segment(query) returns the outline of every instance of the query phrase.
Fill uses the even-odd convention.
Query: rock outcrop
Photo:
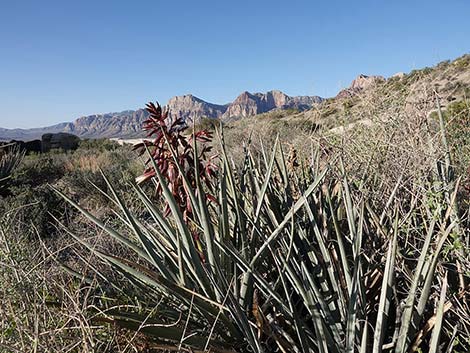
[[[270,111],[276,109],[292,109],[305,110],[310,108],[314,105],[321,102],[322,98],[315,96],[302,96],[292,97],[287,95],[280,91],[275,90],[265,93],[255,93],[253,94],[246,91],[237,97],[234,102],[229,105],[222,117],[223,120],[238,117],[246,117]]]
[[[219,105],[206,102],[190,94],[171,98],[168,103],[167,106],[173,118],[181,118],[188,122],[198,122],[202,117],[213,118],[219,118],[226,112],[228,105]]]
[[[336,97],[337,98],[346,98],[351,97],[361,92],[369,89],[376,86],[377,84],[385,82],[385,78],[381,76],[369,76],[361,74],[353,80],[349,88],[340,91]]]
[[[149,115],[145,109],[140,109],[135,111],[130,110],[117,113],[97,114],[78,118],[72,123],[66,125],[63,131],[77,135],[86,138],[109,137],[122,136],[137,136],[142,134],[142,125]]]
[[[42,135],[42,152],[48,152],[53,149],[72,150],[76,149],[79,146],[80,138],[72,134],[66,133],[60,132],[62,133],[50,133]]]
[[[36,139],[36,140],[25,141],[17,140],[12,140],[8,142],[0,142],[0,146],[6,146],[2,148],[6,151],[13,150],[18,150],[27,154],[30,153],[35,153],[48,152],[53,149],[72,150],[76,149],[79,145],[80,139],[79,137],[72,134],[60,132],[61,133],[47,133],[43,135],[41,140]]]

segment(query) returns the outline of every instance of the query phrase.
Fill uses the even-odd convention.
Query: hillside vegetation
[[[169,121],[160,106],[149,103],[143,127],[152,137],[135,148],[105,140],[83,140],[77,150],[24,155],[15,151],[0,153],[0,352],[335,352],[468,352],[470,347],[470,201],[470,100],[470,55],[457,60],[374,83],[323,101],[310,110],[284,109],[221,123],[205,119],[186,129],[183,120]]]

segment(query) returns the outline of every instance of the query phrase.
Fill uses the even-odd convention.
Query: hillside
[[[434,66],[412,71],[408,73],[398,73],[386,79],[380,76],[369,76],[361,74],[353,81],[349,87],[339,92],[335,97],[326,99],[309,110],[294,112],[289,111],[285,113],[279,112],[258,115],[258,119],[243,119],[242,121],[233,123],[234,127],[247,124],[252,125],[260,124],[274,120],[277,125],[291,124],[296,125],[304,123],[310,126],[314,124],[316,128],[322,128],[323,131],[340,132],[351,128],[357,124],[369,125],[377,121],[386,121],[399,114],[413,114],[418,106],[424,115],[431,113],[436,107],[436,94],[439,99],[439,103],[444,110],[450,104],[461,101],[470,96],[470,54],[466,54],[452,61],[444,61]]]

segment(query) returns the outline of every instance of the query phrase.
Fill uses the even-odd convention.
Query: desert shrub
[[[451,62],[450,60],[446,60],[442,61],[436,65],[436,68],[439,69],[444,70],[448,68],[450,66]]]
[[[444,114],[446,118],[447,122],[447,130],[449,137],[455,145],[469,144],[470,140],[470,102],[466,101],[459,101],[449,104]]]
[[[84,139],[79,142],[78,151],[83,150],[88,151],[92,150],[96,152],[112,151],[115,150],[120,149],[121,147],[117,142],[109,139],[103,138],[99,139]]]
[[[269,133],[273,136],[284,134],[283,139],[288,140],[287,135],[296,135],[303,134],[307,136],[313,134],[311,133],[317,132],[320,127],[320,125],[310,119],[303,118],[294,118],[287,120],[288,119],[277,120],[272,122],[271,126],[273,130]]]
[[[454,61],[453,63],[457,69],[461,70],[465,69],[470,66],[470,55],[468,54],[466,54],[459,58]]]
[[[33,188],[46,183],[53,183],[62,178],[65,173],[65,162],[69,155],[62,153],[49,153],[45,154],[39,154],[26,156],[20,168],[19,167],[12,177],[12,181],[15,186],[22,187],[29,187]]]
[[[457,174],[462,175],[470,166],[470,106],[468,101],[463,100],[450,103],[442,113],[445,124],[445,131],[449,146],[453,163],[453,167],[457,169]],[[437,111],[433,111],[430,116],[433,124],[437,125],[439,120],[439,116]]]
[[[456,176],[461,174],[463,178],[461,192],[462,190],[461,198],[464,200],[468,200],[470,195],[470,103],[467,101],[457,101],[450,104],[444,112],[444,117],[446,121],[446,131],[448,138],[452,161]],[[465,208],[470,205],[469,201],[465,201]]]
[[[19,149],[15,148],[7,150],[8,145],[0,146],[0,198],[8,192],[8,187],[11,183],[12,179],[11,180],[12,174],[21,162],[24,156],[24,154]]]
[[[30,239],[37,239],[38,235],[42,237],[52,237],[56,232],[56,228],[54,218],[64,219],[65,205],[62,199],[53,194],[48,186],[44,184],[33,188],[17,187],[12,188],[11,195],[0,200],[0,212],[6,215],[11,214],[15,214],[15,223],[10,230],[18,234],[28,235]]]
[[[28,155],[12,176],[12,186],[8,195],[0,198],[0,330],[0,352],[20,351],[57,352],[73,350],[78,346],[82,352],[115,352],[128,347],[141,347],[141,338],[129,336],[122,332],[117,333],[107,327],[88,321],[85,317],[84,307],[94,305],[103,300],[101,288],[94,279],[92,268],[106,274],[106,268],[84,255],[84,249],[72,249],[69,242],[64,242],[64,233],[57,228],[58,221],[84,237],[90,235],[83,219],[51,190],[50,185],[76,191],[72,197],[85,203],[94,210],[111,226],[116,227],[117,217],[109,208],[109,199],[98,196],[96,190],[88,181],[90,179],[98,185],[104,185],[98,167],[112,174],[112,179],[122,185],[122,192],[127,202],[132,205],[132,199],[126,197],[126,181],[134,179],[142,167],[129,147],[100,148],[101,144],[81,145],[78,150],[72,153],[57,152],[38,155]],[[132,255],[107,240],[105,245],[115,253],[133,259]],[[70,267],[78,268],[83,273],[92,273],[90,279],[71,275]],[[127,303],[132,303],[133,298],[125,297]],[[121,287],[127,289],[125,282]]]
[[[32,238],[28,228],[22,226],[24,219],[23,209],[16,207],[0,213],[0,293],[0,352],[64,352],[77,349],[82,352],[119,352],[124,341],[124,346],[133,338],[120,334],[119,338],[109,328],[96,326],[92,321],[87,321],[84,315],[83,305],[96,303],[97,294],[102,294],[93,279],[74,277],[65,272],[58,262],[58,254],[68,251],[69,247],[62,237],[57,237],[40,241],[38,237]],[[92,261],[87,261],[87,266],[93,266]],[[33,233],[32,222],[29,227]],[[128,348],[135,345],[128,343]],[[64,207],[59,205],[58,211]],[[74,261],[74,266],[79,263]]]
[[[106,205],[109,201],[105,196],[97,192],[96,187],[106,190],[106,185],[103,180],[101,173],[103,172],[107,175],[114,181],[119,181],[123,191],[127,188],[126,183],[134,179],[140,172],[142,163],[136,159],[137,155],[132,151],[130,146],[113,146],[113,149],[102,149],[91,146],[89,149],[82,146],[65,162],[64,167],[66,171],[62,180],[64,186],[74,194],[77,199],[86,200],[91,203],[96,207]]]
[[[337,113],[338,112],[338,108],[332,105],[330,106],[324,107],[326,108],[322,110],[322,118],[326,118]]]
[[[347,98],[349,99],[345,99],[342,103],[343,110],[347,111],[353,107],[357,102],[355,102],[354,98]]]

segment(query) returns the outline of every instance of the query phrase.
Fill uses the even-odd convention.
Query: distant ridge
[[[322,98],[315,96],[301,96],[291,97],[280,91],[270,91],[266,93],[254,93],[244,92],[236,98],[234,102],[224,105],[220,105],[207,102],[190,94],[174,97],[169,100],[167,105],[173,118],[181,118],[185,120],[198,122],[202,118],[228,120],[234,118],[246,117],[270,111],[276,109],[287,109],[294,108],[300,110],[310,109],[316,104],[321,102]],[[137,110],[128,110],[116,113],[98,114],[81,117],[72,122],[62,123],[48,127],[27,129],[6,129],[0,128],[0,140],[30,140],[39,138],[45,133],[68,132],[83,138],[127,138],[140,137],[145,135],[142,129],[142,125],[149,115],[145,109]]]
[[[275,90],[265,93],[254,93],[244,92],[236,98],[234,102],[229,105],[222,117],[222,119],[228,119],[238,117],[246,117],[263,113],[276,109],[291,109],[306,110],[312,108],[315,104],[320,103],[323,99],[317,96],[300,96],[292,97],[287,95],[280,91]]]

